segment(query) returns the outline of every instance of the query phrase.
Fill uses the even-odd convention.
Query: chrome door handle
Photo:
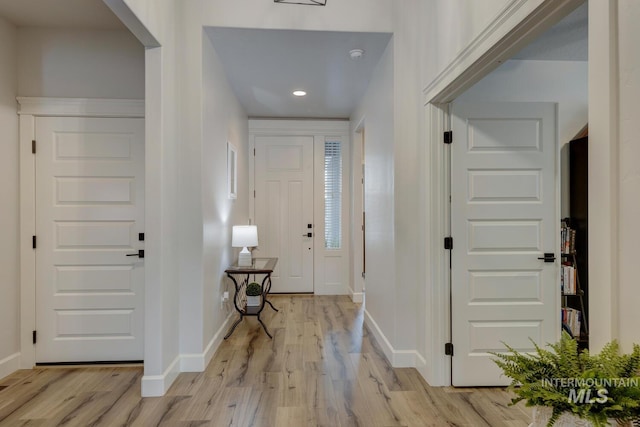
[[[140,249],[142,250],[138,250],[138,252],[133,254],[126,254],[127,257],[131,257],[136,256],[140,258],[144,258],[145,257],[144,250]]]

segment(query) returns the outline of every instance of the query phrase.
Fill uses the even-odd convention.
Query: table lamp
[[[232,233],[232,247],[241,247],[243,248],[239,254],[238,262],[238,266],[244,267],[248,267],[252,265],[252,255],[248,248],[249,247],[254,247],[258,246],[258,240],[257,225],[243,225],[241,226],[233,226]]]

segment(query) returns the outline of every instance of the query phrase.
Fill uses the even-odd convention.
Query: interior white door
[[[44,117],[36,119],[37,152],[36,157],[36,320],[37,330],[36,361],[40,363],[143,360],[144,259],[131,255],[144,248],[143,236],[138,234],[144,232],[144,120],[140,119]]]
[[[313,163],[314,141],[312,136],[255,136],[255,219],[259,235],[259,248],[253,256],[279,257],[279,261],[272,275],[272,293],[308,293],[314,291],[313,272],[313,241],[314,237],[313,218]]]
[[[557,339],[559,332],[559,292],[556,278],[557,262],[547,263],[540,259],[544,253],[556,253],[558,231],[556,156],[556,104],[546,103],[454,104],[452,110],[453,139],[451,161],[451,225],[453,241],[451,279],[453,356],[452,361],[452,382],[454,386],[483,386],[508,384],[508,379],[503,377],[488,352],[504,351],[503,341],[521,352],[534,350],[530,339],[542,346]]]

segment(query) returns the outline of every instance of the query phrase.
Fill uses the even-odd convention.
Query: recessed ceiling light
[[[307,93],[306,91],[300,90],[295,90],[294,92],[293,90],[293,95],[296,96],[301,97],[306,95]]]

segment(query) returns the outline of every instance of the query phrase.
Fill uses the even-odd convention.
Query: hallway
[[[245,319],[230,338],[221,345],[204,373],[181,373],[165,396],[160,398],[140,398],[141,367],[116,368],[108,367],[48,368],[17,372],[0,382],[0,426],[187,426],[260,426],[265,427],[336,426],[389,427],[394,426],[449,426],[528,426],[530,411],[522,406],[508,407],[510,395],[500,388],[465,389],[428,387],[414,368],[393,369],[374,340],[362,325],[364,311],[362,305],[354,304],[346,297],[272,295],[270,299],[280,312],[265,308],[264,320],[274,337],[271,341],[254,318]]]

